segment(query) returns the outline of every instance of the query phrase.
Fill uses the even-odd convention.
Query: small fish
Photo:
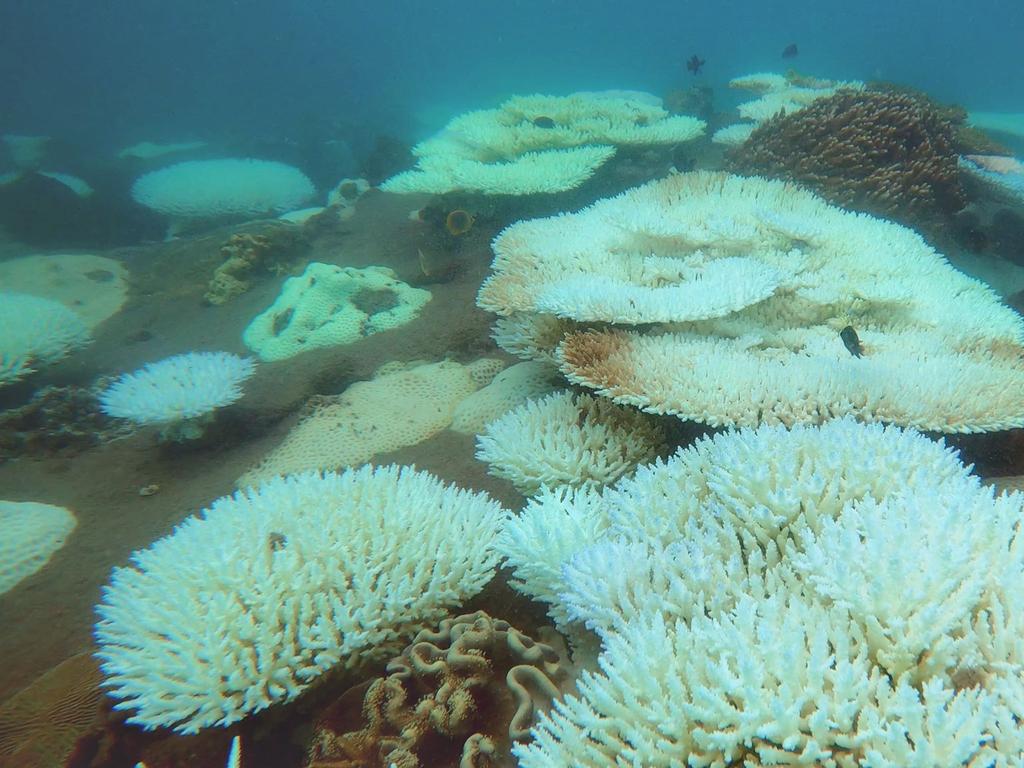
[[[546,129],[552,129],[556,125],[553,119],[547,116],[537,116],[532,122],[535,127]]]
[[[792,43],[787,46],[783,50],[781,55],[783,59],[787,59],[794,58],[798,56],[798,48],[796,43]]]
[[[694,75],[700,74],[700,70],[707,61],[700,58],[694,53],[686,63],[686,68]]]
[[[853,327],[848,325],[841,330],[840,337],[849,353],[853,356],[858,358],[862,356],[863,350],[858,335]]]

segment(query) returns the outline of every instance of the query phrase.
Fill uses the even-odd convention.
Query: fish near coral
[[[686,65],[687,70],[696,76],[700,74],[700,71],[706,62],[706,60],[699,58],[695,53],[687,60]]]
[[[454,236],[460,236],[465,234],[470,231],[474,223],[475,219],[472,214],[462,209],[456,209],[448,213],[445,222],[445,226],[448,233]]]

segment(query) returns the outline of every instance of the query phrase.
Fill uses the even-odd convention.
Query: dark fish
[[[555,123],[553,119],[547,116],[539,116],[534,118],[532,122],[535,127],[546,129],[550,129],[555,127]]]
[[[700,74],[700,71],[706,61],[700,58],[694,53],[686,63],[686,68],[694,75]]]
[[[794,42],[786,46],[782,53],[782,58],[787,59],[794,58],[798,56],[798,47]]]
[[[841,330],[840,337],[850,354],[855,357],[862,357],[863,351],[858,335],[853,327],[848,325]]]

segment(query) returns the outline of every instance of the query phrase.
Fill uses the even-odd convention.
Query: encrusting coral
[[[264,361],[282,360],[312,349],[352,343],[366,336],[398,327],[415,319],[431,297],[430,291],[412,287],[397,279],[394,271],[386,267],[372,266],[360,269],[312,261],[301,275],[287,279],[273,304],[253,319],[243,332],[243,342]]]
[[[199,515],[188,518],[169,535],[133,555],[131,566],[115,569],[97,610],[96,637],[106,686],[118,709],[131,711],[127,721],[146,728],[169,727],[183,734],[232,723],[272,705],[295,698],[318,677],[337,665],[348,667],[392,652],[424,625],[436,624],[450,608],[479,592],[493,576],[498,558],[492,543],[506,512],[485,494],[464,491],[411,468],[368,466],[338,474],[305,473],[277,479],[217,500]]]
[[[336,730],[349,724],[335,721],[345,708],[344,698],[320,718],[306,768],[419,768],[511,766],[510,743],[527,738],[536,715],[572,686],[573,674],[564,647],[553,632],[546,633],[544,642],[536,641],[505,622],[479,611],[442,621],[438,630],[423,629],[402,654],[388,664],[386,677],[374,679],[366,692],[362,711],[367,725],[359,730],[340,733]]]
[[[565,626],[586,625],[602,642],[598,671],[583,672],[578,694],[565,697],[533,728],[531,741],[514,748],[522,766],[820,765],[837,767],[1018,766],[1024,758],[1024,729],[1020,722],[1024,565],[1020,520],[1024,517],[1024,496],[986,489],[944,444],[910,431],[841,419],[818,427],[744,429],[707,438],[602,492],[553,493],[509,522],[497,544],[515,571],[514,585],[552,605],[552,616]]]
[[[501,346],[519,356],[555,359],[568,378],[620,403],[717,426],[813,422],[847,414],[943,432],[978,432],[1024,426],[1024,404],[1015,394],[1024,384],[1024,322],[986,286],[957,272],[915,232],[887,221],[843,211],[791,183],[713,173],[678,174],[600,201],[577,213],[515,223],[495,238],[493,271],[479,291],[478,305],[500,315],[496,335]]]
[[[967,199],[960,183],[954,126],[924,101],[904,94],[842,89],[801,109],[772,117],[759,125],[744,143],[733,150],[730,159],[731,170],[746,174],[767,176],[801,183],[835,204],[899,220],[926,220],[950,215],[963,207]]]

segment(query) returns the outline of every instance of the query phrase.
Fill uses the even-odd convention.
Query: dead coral
[[[571,685],[570,663],[560,640],[552,639],[550,644],[535,641],[509,625],[481,611],[442,621],[438,631],[423,630],[403,653],[387,666],[388,676],[374,680],[367,689],[363,703],[364,728],[346,733],[344,711],[351,709],[351,697],[342,696],[320,719],[309,755],[308,768],[415,768],[419,766],[473,768],[514,764],[510,749],[512,741],[527,738],[536,710],[545,708]]]
[[[219,305],[249,290],[253,281],[261,276],[279,275],[287,272],[291,264],[305,248],[307,244],[304,237],[296,227],[282,225],[257,234],[235,233],[220,248],[224,261],[215,271],[204,298],[210,304]]]
[[[21,406],[0,412],[0,461],[23,456],[74,455],[89,448],[130,433],[132,428],[123,421],[108,416],[99,409],[98,394],[107,384],[102,378],[94,387],[64,386],[48,386],[37,391],[29,402]]]
[[[960,180],[953,124],[925,102],[908,94],[842,90],[799,111],[775,116],[756,128],[749,139],[730,153],[729,162],[733,171],[795,181],[817,192],[832,203],[905,222],[947,217],[962,208],[966,199]]]

